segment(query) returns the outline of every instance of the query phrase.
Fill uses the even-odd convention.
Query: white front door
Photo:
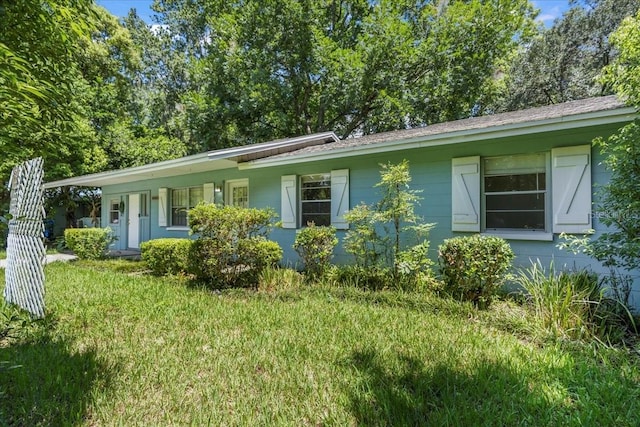
[[[128,248],[139,248],[139,227],[140,205],[140,194],[129,194],[128,201],[129,206],[128,209]]]

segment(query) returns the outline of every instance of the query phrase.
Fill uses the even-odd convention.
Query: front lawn
[[[572,349],[527,338],[525,314],[518,321],[518,308],[497,303],[489,312],[477,312],[469,306],[433,297],[389,292],[366,292],[348,288],[313,287],[268,292],[241,291],[214,292],[190,287],[178,279],[161,279],[136,275],[134,268],[97,270],[93,264],[56,264],[46,265],[48,320],[27,327],[17,338],[0,340],[0,425],[510,425],[638,425],[640,421],[640,372],[633,357],[622,350],[599,350],[597,354],[577,345]]]

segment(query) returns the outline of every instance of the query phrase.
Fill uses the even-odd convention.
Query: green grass
[[[46,266],[48,318],[44,322],[26,323],[29,334],[0,341],[0,399],[0,425],[461,425],[638,425],[640,421],[640,373],[634,359],[622,350],[579,347],[569,350],[557,344],[547,344],[527,338],[528,315],[516,305],[498,303],[488,312],[478,312],[468,305],[434,297],[392,292],[365,292],[350,288],[302,287],[294,275],[288,275],[287,286],[259,292],[240,290],[217,292],[189,287],[182,278],[162,279],[140,276],[134,267],[98,270],[94,264],[56,264]]]

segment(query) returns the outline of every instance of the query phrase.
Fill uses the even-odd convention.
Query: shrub
[[[151,270],[154,275],[162,276],[163,275],[183,273],[188,272],[189,262],[189,252],[193,240],[181,238],[161,238],[143,242],[140,246],[142,259]]]
[[[429,246],[428,235],[434,224],[424,222],[415,212],[415,208],[422,199],[419,195],[421,190],[410,189],[411,179],[408,160],[405,160],[398,164],[381,164],[380,181],[375,186],[381,193],[380,201],[372,205],[361,204],[345,214],[345,218],[352,226],[345,236],[345,251],[354,255],[357,265],[364,268],[359,270],[366,274],[366,268],[375,266],[380,271],[389,271],[392,277],[387,286],[404,289],[415,288],[423,279],[432,277],[432,262],[428,255]]]
[[[190,271],[200,280],[219,286],[257,286],[260,275],[264,268],[277,264],[282,257],[282,250],[276,242],[267,240],[266,236],[270,229],[275,214],[270,210],[249,209],[231,206],[220,207],[212,204],[202,204],[189,211],[189,221],[192,233],[199,235],[190,248]]]
[[[330,265],[330,261],[333,255],[333,249],[338,243],[338,239],[336,236],[336,230],[334,227],[316,226],[312,223],[297,233],[293,247],[296,251],[304,263],[305,271],[313,278],[318,278],[325,272]]]
[[[115,239],[110,228],[88,228],[66,229],[64,235],[66,246],[71,250],[81,259],[100,259],[104,258],[109,246]]]
[[[190,250],[190,270],[198,280],[205,281],[220,287],[251,286],[256,287],[262,271],[267,267],[271,267],[277,264],[282,257],[282,248],[275,242],[259,237],[251,238],[238,240],[236,244],[232,242],[209,238],[200,238],[194,241]]]
[[[239,239],[243,239],[255,237],[266,237],[271,229],[272,224],[275,214],[273,210],[267,209],[244,208],[233,206],[219,206],[212,204],[200,204],[189,211],[189,221],[191,233],[204,238],[221,239],[233,242]]]
[[[505,274],[510,267],[514,255],[508,243],[503,238],[474,235],[452,238],[445,241],[439,248],[439,256],[440,270],[444,284],[444,290],[454,297],[464,301],[470,301],[480,307],[487,307],[502,285]]]
[[[357,266],[366,267],[377,265],[381,263],[388,239],[384,239],[377,231],[374,216],[375,211],[374,207],[364,204],[360,204],[344,214],[344,218],[349,222],[350,228],[347,232],[344,238],[344,247],[346,252],[353,255]]]

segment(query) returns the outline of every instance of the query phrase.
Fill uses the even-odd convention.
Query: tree
[[[612,64],[605,69],[602,78],[604,84],[610,84],[617,94],[627,101],[628,104],[640,109],[640,11],[633,17],[627,17],[611,37],[611,42],[618,49],[619,54]]]
[[[410,189],[411,178],[408,161],[405,160],[398,164],[382,164],[380,173],[381,179],[375,186],[381,190],[380,200],[372,205],[361,204],[345,214],[345,219],[354,225],[345,235],[345,250],[354,255],[359,266],[367,268],[379,266],[384,269],[389,268],[393,281],[397,284],[414,281],[422,274],[429,278],[432,263],[428,256],[429,243],[427,237],[434,224],[426,223],[415,213],[415,207],[421,199],[419,195],[421,190]]]
[[[75,45],[91,30],[91,0],[17,0],[0,2],[0,149],[3,153],[3,161],[0,167],[0,181],[6,180],[13,165],[32,157],[43,156],[48,167],[48,178],[70,168],[65,166],[77,162],[84,148],[88,129],[82,106],[76,99],[78,72],[74,59]]]
[[[489,1],[403,1],[271,0],[236,3],[219,0],[156,0],[154,7],[172,37],[175,50],[185,55],[189,83],[182,99],[193,140],[201,142],[195,151],[256,142],[327,130],[336,131],[341,137],[423,125],[482,113],[496,95],[494,72],[499,65],[533,29],[533,10],[527,0]]]
[[[142,40],[103,8],[96,7],[96,24],[91,36],[81,40],[77,55],[77,60],[85,85],[84,94],[87,111],[95,136],[95,143],[85,157],[84,173],[135,166],[180,157],[186,154],[185,144],[169,135],[162,121],[152,119],[154,105],[146,94],[155,87],[156,80],[144,80],[144,76],[152,74],[154,69],[146,56],[148,44],[135,44]],[[139,26],[135,13],[131,13],[128,19],[137,35],[151,33],[147,25]],[[144,41],[151,43],[154,38]]]
[[[190,86],[195,84],[187,70],[190,55],[179,42],[179,33],[166,25],[149,25],[137,16],[133,9],[123,22],[140,54],[140,67],[136,69],[133,75],[133,105],[130,114],[134,123],[146,130],[146,134],[162,135],[173,142],[181,151],[188,150],[192,152],[199,151],[198,144],[194,142],[191,134],[188,130],[185,112],[181,98]]]
[[[640,6],[640,0],[590,0],[580,1],[574,0],[571,7],[561,18],[556,20],[551,28],[545,30],[528,45],[524,45],[520,54],[515,57],[507,71],[505,98],[499,103],[498,110],[516,110],[531,107],[559,103],[577,99],[610,94],[612,89],[608,83],[597,79],[603,67],[607,66],[617,54],[609,42],[609,35],[625,17],[634,14]]]
[[[593,240],[593,246],[589,249],[591,254],[607,265],[621,267],[630,270],[640,268],[640,185],[640,120],[636,119],[608,139],[600,139],[595,142],[606,157],[605,164],[611,175],[610,182],[602,188],[600,208],[605,214],[600,220],[611,229]],[[617,58],[606,68],[602,78],[604,84],[610,84],[623,99],[636,108],[640,108],[640,11],[635,16],[626,18],[611,37],[611,42],[620,52]]]

